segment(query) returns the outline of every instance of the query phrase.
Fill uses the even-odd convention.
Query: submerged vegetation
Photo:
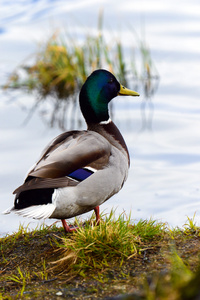
[[[190,218],[183,228],[169,229],[167,225],[153,220],[141,220],[135,223],[123,214],[116,218],[112,211],[108,216],[101,216],[101,222],[99,226],[95,226],[94,217],[83,224],[79,220],[75,221],[80,227],[77,231],[67,235],[62,228],[58,228],[55,224],[48,228],[44,226],[33,231],[21,226],[15,234],[4,237],[0,242],[0,299],[22,298],[27,299],[57,299],[58,295],[68,299],[109,299],[112,295],[112,299],[147,299],[151,300],[158,299],[180,300],[185,299],[195,299],[200,293],[200,272],[199,265],[200,243],[200,228],[196,226],[195,221]],[[114,298],[120,294],[124,294],[123,298]]]
[[[77,107],[77,96],[83,83],[91,72],[99,68],[105,68],[114,73],[121,83],[135,89],[141,84],[146,98],[153,95],[157,88],[158,78],[158,73],[153,63],[149,49],[144,41],[137,40],[137,48],[134,44],[128,53],[120,39],[113,39],[113,36],[107,37],[103,30],[103,22],[102,14],[100,14],[96,33],[85,34],[81,42],[79,42],[68,32],[63,35],[56,33],[51,36],[47,41],[42,43],[40,48],[34,56],[32,63],[26,63],[18,67],[11,75],[5,87],[11,89],[19,89],[28,92],[36,92],[36,100],[30,112],[31,115],[38,106],[49,107],[52,113],[48,114],[50,126],[58,125],[62,130],[69,126],[66,121],[66,113],[70,111],[72,116],[75,115]],[[136,63],[134,52],[139,52],[140,65]]]

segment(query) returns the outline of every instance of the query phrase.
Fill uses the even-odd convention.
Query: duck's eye
[[[113,81],[113,78],[110,78],[108,82],[109,83],[113,83],[114,79]]]

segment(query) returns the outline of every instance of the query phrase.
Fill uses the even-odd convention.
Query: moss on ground
[[[163,224],[152,221],[140,221],[136,224],[132,224],[130,220],[116,219],[111,218],[103,221],[101,226],[89,225],[72,234],[66,234],[62,229],[54,226],[43,228],[29,232],[26,228],[20,227],[17,233],[5,237],[0,240],[0,299],[110,299],[129,299],[127,295],[132,299],[195,299],[200,292],[200,274],[199,270],[200,240],[200,229],[188,218],[188,223],[182,230],[177,229],[170,230]],[[110,250],[100,255],[104,247],[98,249],[97,236],[93,236],[93,243],[89,239],[89,244],[81,245],[81,250],[76,243],[69,251],[67,243],[77,240],[90,234],[90,230],[97,231],[99,241],[99,231],[102,230],[105,239]],[[118,237],[113,229],[114,235],[109,234],[113,227],[108,227],[108,223],[115,228],[119,221],[123,223],[119,226],[125,226],[123,234],[132,234],[133,245],[129,248],[122,246],[125,252],[119,253],[120,246],[117,242]],[[108,239],[108,234],[112,239],[112,244]],[[105,232],[104,226],[110,230]],[[91,257],[88,261],[84,256]],[[127,242],[131,243],[130,236]],[[122,294],[121,298],[115,298]]]

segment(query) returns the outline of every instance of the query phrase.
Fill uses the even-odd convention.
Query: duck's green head
[[[108,108],[108,104],[112,99],[118,95],[124,95],[139,96],[139,94],[124,87],[117,81],[113,74],[103,69],[100,69],[95,71],[88,77],[81,90],[79,99],[80,103],[81,110],[85,119],[87,123],[99,123],[103,121],[107,121],[109,118]]]

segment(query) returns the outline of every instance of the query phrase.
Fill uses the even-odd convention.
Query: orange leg
[[[96,224],[99,225],[100,221],[100,217],[99,210],[100,212],[99,206],[96,206],[94,209],[96,217]]]
[[[71,228],[67,223],[65,220],[66,219],[61,219],[63,227],[64,227],[65,232],[70,233],[77,230],[78,227],[73,227]],[[99,206],[96,206],[94,209],[96,217],[96,224],[98,225],[100,222],[100,217],[99,210],[100,212]]]
[[[77,228],[73,227],[75,228],[71,228],[67,223],[65,220],[66,219],[61,219],[63,227],[64,227],[65,232],[70,233],[77,230]]]

